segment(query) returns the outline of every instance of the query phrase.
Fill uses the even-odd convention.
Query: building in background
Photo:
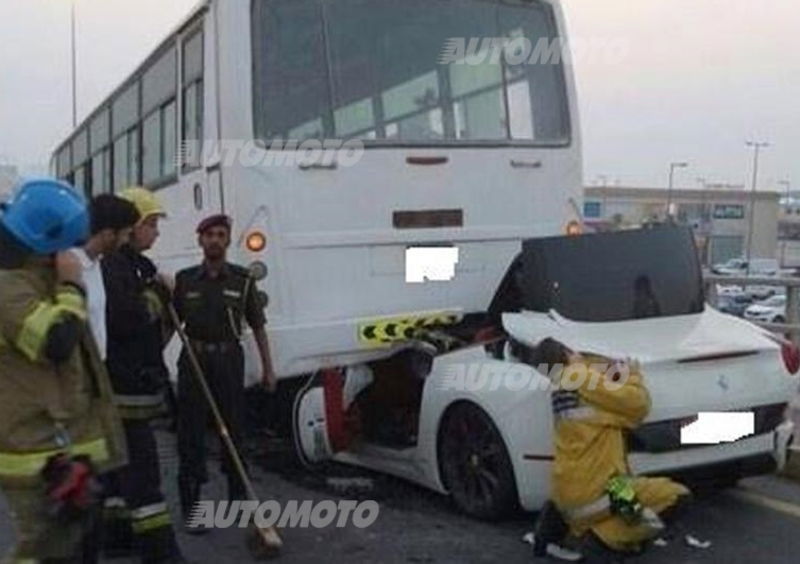
[[[720,187],[710,186],[702,190],[676,189],[672,191],[672,213],[678,222],[691,225],[694,231],[701,260],[704,265],[710,265],[747,255],[748,234],[750,223],[750,209],[752,203],[754,212],[751,257],[780,257],[778,242],[778,220],[780,212],[780,196],[778,192],[760,191],[753,193],[740,187]],[[632,228],[665,221],[667,214],[668,189],[662,188],[614,187],[587,187],[585,191],[584,214],[587,226],[598,231]]]

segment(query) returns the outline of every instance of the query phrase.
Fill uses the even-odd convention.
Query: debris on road
[[[702,550],[706,550],[712,546],[712,542],[707,540],[703,541],[692,535],[687,534],[685,537],[685,542],[687,546],[697,549]]]

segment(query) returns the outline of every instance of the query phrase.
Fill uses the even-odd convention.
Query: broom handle
[[[249,498],[254,501],[259,501],[237,448],[232,439],[227,425],[220,411],[217,403],[209,386],[202,367],[181,323],[178,315],[172,303],[167,303],[167,308],[173,323],[188,355],[196,381],[200,386],[207,402],[210,407],[221,437],[234,463],[237,472],[242,480]]]

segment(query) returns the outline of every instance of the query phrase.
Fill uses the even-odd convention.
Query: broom
[[[250,500],[258,501],[258,497],[237,448],[233,441],[227,426],[209,386],[201,365],[193,348],[183,328],[174,306],[168,302],[167,307],[174,326],[184,346],[193,369],[196,381],[200,387],[211,410],[220,436],[234,464],[236,471],[245,487],[246,492]],[[252,555],[259,559],[270,558],[276,556],[284,544],[274,527],[261,528],[253,524],[253,532],[248,540],[248,547]]]

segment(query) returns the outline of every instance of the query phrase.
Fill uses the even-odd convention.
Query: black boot
[[[553,543],[557,544],[564,540],[568,532],[568,528],[556,506],[549,500],[543,507],[538,517],[535,528],[534,535],[535,542],[534,547],[534,556],[539,557],[545,557],[547,554],[547,548],[548,544]]]
[[[132,524],[129,510],[122,503],[116,504],[112,502],[104,508],[102,516],[103,521],[100,541],[103,557],[110,559],[127,557],[135,554],[136,550]]]
[[[207,528],[200,526],[193,526],[192,520],[194,516],[194,512],[201,493],[202,483],[193,477],[179,476],[178,480],[181,509],[185,532],[192,534],[203,534],[209,531]]]

